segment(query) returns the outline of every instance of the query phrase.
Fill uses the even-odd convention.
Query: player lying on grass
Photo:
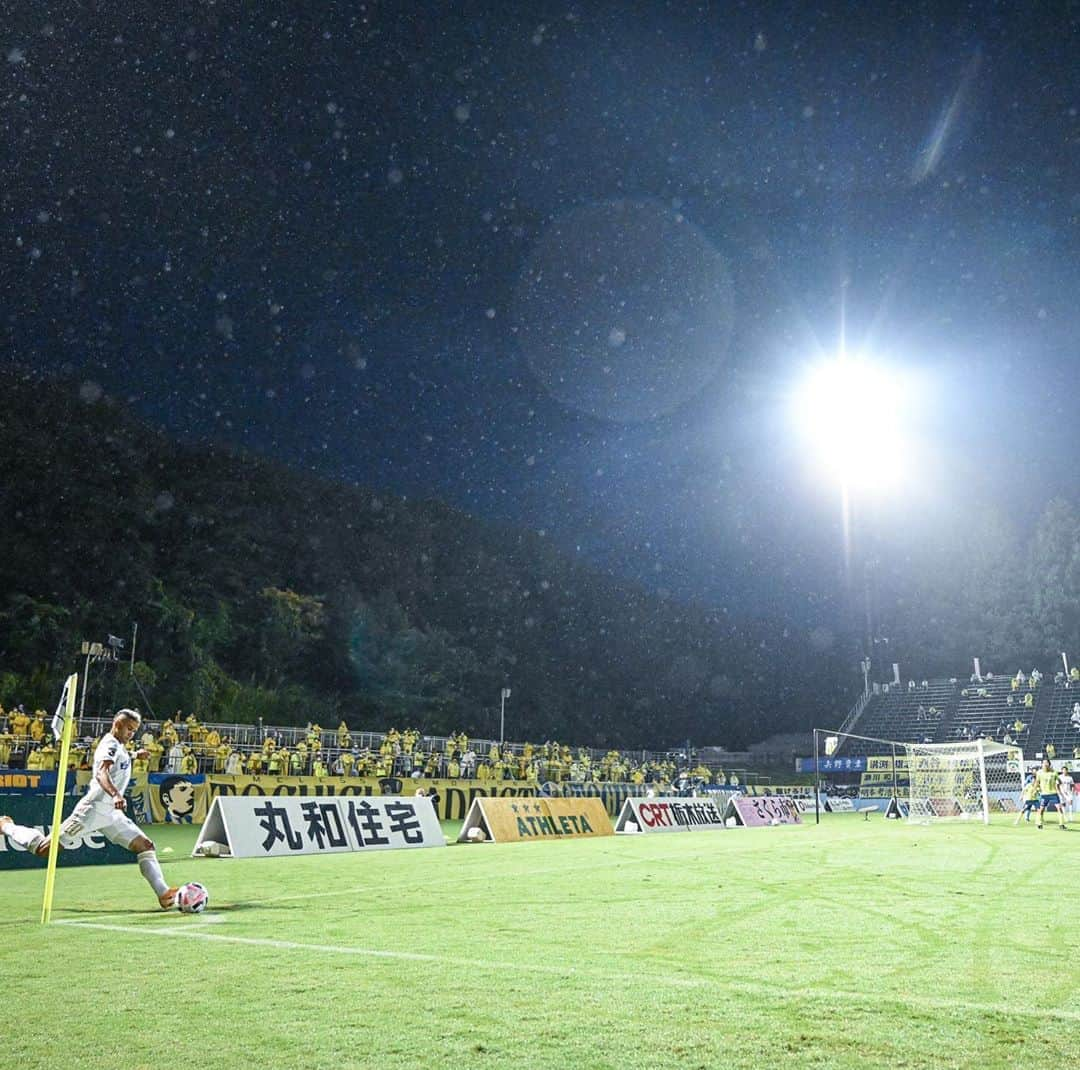
[[[134,710],[122,709],[115,714],[110,732],[105,735],[95,750],[91,782],[86,793],[60,828],[62,849],[64,836],[78,837],[93,832],[101,833],[111,842],[127,848],[136,855],[140,871],[158,897],[159,906],[166,909],[174,907],[177,888],[168,886],[157,858],[154,843],[127,817],[125,793],[131,774],[131,758],[125,746],[141,725],[141,715]],[[34,828],[18,825],[9,816],[0,816],[0,832],[17,844],[41,857],[48,856],[50,839]],[[137,756],[145,756],[147,752],[141,750]]]

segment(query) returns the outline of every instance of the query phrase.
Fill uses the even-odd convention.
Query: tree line
[[[583,565],[537,534],[482,522],[437,501],[409,501],[367,488],[336,483],[222,447],[179,445],[106,397],[81,397],[77,385],[11,369],[0,374],[6,409],[0,425],[0,511],[0,701],[48,706],[77,660],[78,642],[140,627],[134,675],[159,717],[180,708],[205,720],[294,724],[345,718],[354,729],[414,725],[427,733],[497,734],[500,689],[513,686],[507,709],[507,737],[621,747],[668,746],[685,741],[739,747],[777,732],[839,722],[860,685],[854,636],[838,626],[831,642],[809,641],[766,614],[731,614],[677,602]],[[1042,662],[1062,649],[1080,650],[1080,520],[1074,506],[1053,500],[1026,539],[988,509],[978,523],[960,523],[934,545],[893,547],[873,576],[892,653],[924,674],[955,674],[973,652],[1003,666]],[[101,703],[141,700],[125,667],[100,694]]]

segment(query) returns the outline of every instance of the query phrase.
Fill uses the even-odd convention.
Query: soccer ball
[[[181,887],[178,891],[176,900],[179,911],[188,914],[195,914],[202,913],[209,904],[209,894],[205,886],[197,882],[189,882]]]
[[[478,826],[475,826],[467,831],[467,839],[471,842],[482,842],[486,840],[486,835],[484,829]]]

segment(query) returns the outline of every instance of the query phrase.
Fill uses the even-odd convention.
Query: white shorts
[[[143,834],[137,825],[127,817],[126,813],[113,807],[106,809],[100,808],[96,805],[80,802],[60,827],[61,838],[68,836],[75,838],[91,833],[100,833],[112,843],[127,848],[135,838]]]

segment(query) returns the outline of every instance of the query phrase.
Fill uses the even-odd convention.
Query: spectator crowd
[[[614,749],[602,754],[556,742],[502,744],[470,739],[463,731],[444,738],[425,737],[415,728],[365,735],[366,745],[358,745],[345,721],[329,732],[313,722],[303,731],[267,728],[259,742],[240,744],[223,727],[178,712],[161,722],[144,721],[141,734],[127,745],[133,756],[133,773],[224,774],[238,775],[378,777],[464,779],[483,781],[516,780],[540,782],[617,782],[644,785],[710,784],[739,787],[739,775],[687,761],[685,754],[635,758]],[[30,714],[20,705],[7,712],[0,705],[0,768],[15,762],[29,770],[56,770],[59,754],[44,709]],[[100,735],[82,734],[77,727],[69,759],[69,769],[88,769]],[[96,724],[103,735],[107,722]],[[141,750],[147,757],[134,757]]]

